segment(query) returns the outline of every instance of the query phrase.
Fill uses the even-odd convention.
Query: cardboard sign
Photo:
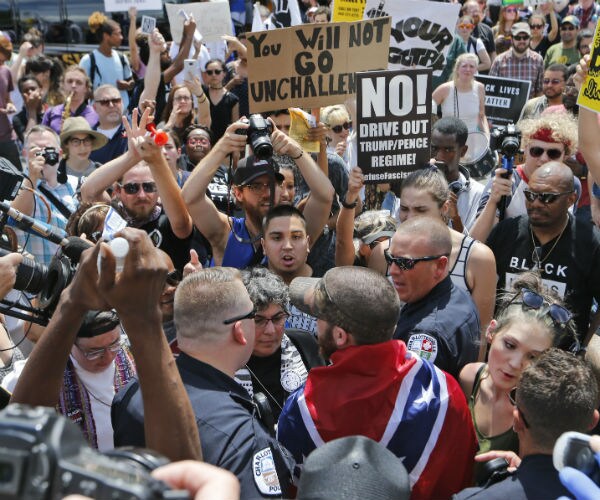
[[[516,123],[520,118],[523,108],[529,97],[530,81],[508,79],[495,77],[484,75],[476,75],[475,78],[485,86],[486,97],[485,100],[485,109],[487,118],[494,126],[502,126],[511,123]]]
[[[152,34],[152,33],[156,26],[156,18],[144,15],[142,18],[141,28],[141,32],[148,35]]]
[[[400,0],[367,0],[364,16],[366,20],[384,16],[392,16],[392,23],[388,70],[393,70],[412,67],[431,68],[435,76],[439,76],[446,65],[446,56],[454,37],[455,27],[458,18],[460,7],[460,3],[449,3],[426,1]]]
[[[334,0],[332,11],[332,22],[350,22],[363,19],[364,11],[366,4],[366,0]]]
[[[182,8],[188,15],[192,13],[197,25],[197,31],[202,34],[204,41],[220,41],[222,35],[233,35],[232,25],[229,4],[227,0],[223,0],[215,1],[208,2],[181,4],[165,4],[169,21],[171,31],[172,39],[176,41],[180,41],[182,37],[184,20],[177,12]]]
[[[130,7],[136,7],[137,11],[154,10],[162,10],[162,0],[104,0],[104,12],[127,12]]]
[[[355,92],[355,71],[386,68],[390,31],[390,18],[379,19],[349,23],[312,24],[247,34],[249,107],[252,113],[292,107],[314,108],[342,102]]]
[[[600,112],[600,22],[596,27],[593,44],[592,43],[590,58],[588,64],[589,71],[583,83],[578,97],[577,104],[597,113]]]
[[[432,103],[432,73],[430,69],[414,69],[410,70],[364,72],[357,74],[357,162],[364,174],[365,183],[383,183],[400,180],[408,176],[411,172],[427,165],[430,158],[431,111]]]

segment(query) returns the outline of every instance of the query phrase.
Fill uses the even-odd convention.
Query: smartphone
[[[198,76],[197,65],[198,61],[195,59],[184,59],[185,76],[186,74],[185,79],[192,81],[193,81],[194,77]]]
[[[566,467],[572,467],[583,472],[597,482],[600,475],[600,468],[596,460],[594,453],[589,446],[590,436],[577,432],[570,431],[561,435],[556,442],[553,451],[553,463],[555,468],[559,471]]]

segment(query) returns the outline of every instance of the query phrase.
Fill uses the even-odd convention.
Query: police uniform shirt
[[[492,231],[487,241],[495,256],[498,276],[498,290],[508,289],[521,272],[538,268],[536,262],[540,261],[540,271],[543,282],[552,291],[556,293],[567,302],[569,309],[573,312],[578,332],[581,337],[585,336],[589,327],[590,310],[593,299],[600,300],[600,231],[588,223],[579,221],[569,214],[569,223],[562,235],[541,246],[532,234],[527,215],[501,221]]]

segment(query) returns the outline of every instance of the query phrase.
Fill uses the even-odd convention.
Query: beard
[[[322,335],[320,334],[318,335],[317,342],[319,347],[319,351],[324,360],[328,362],[332,354],[337,351],[337,347],[334,340],[333,335],[333,330],[334,326],[328,323],[326,328]]]

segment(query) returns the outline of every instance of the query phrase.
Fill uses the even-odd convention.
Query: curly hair
[[[103,13],[98,11],[94,11],[88,19],[88,25],[90,29],[91,33],[95,35],[98,42],[102,42],[104,33],[111,35],[114,31],[120,25],[115,21],[109,18]]]
[[[522,133],[522,141],[521,148],[525,149],[534,135],[543,130],[548,130],[551,138],[553,142],[565,144],[565,157],[569,156],[577,151],[578,139],[578,129],[577,122],[574,117],[563,113],[557,114],[553,113],[535,118],[522,120],[519,124],[519,128]]]
[[[263,267],[255,267],[242,271],[242,279],[250,297],[257,311],[262,311],[268,308],[272,304],[279,305],[286,313],[289,312],[289,293],[288,288],[280,276]]]

